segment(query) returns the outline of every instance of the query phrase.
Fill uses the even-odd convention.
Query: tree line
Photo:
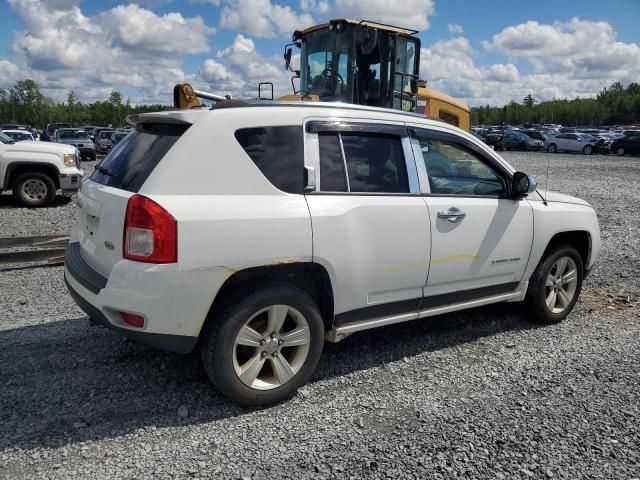
[[[472,124],[477,125],[515,124],[534,123],[547,124],[551,123],[572,126],[628,125],[640,123],[640,83],[630,83],[626,88],[618,81],[609,87],[604,89],[594,98],[578,98],[571,100],[565,99],[539,102],[530,94],[525,97],[521,104],[513,101],[503,107],[485,106],[472,108],[471,115]]]
[[[594,98],[578,98],[571,100],[567,99],[539,102],[529,93],[520,104],[514,101],[502,107],[490,106],[473,107],[471,111],[472,124],[496,125],[494,124],[552,123],[573,126],[628,125],[640,122],[640,83],[631,83],[625,88],[621,83],[617,82],[604,89]],[[129,99],[124,100],[121,93],[113,91],[106,100],[89,103],[81,102],[72,90],[68,93],[66,102],[56,102],[44,95],[40,90],[36,82],[30,79],[25,79],[17,82],[12,88],[0,88],[0,123],[29,124],[35,128],[44,129],[48,123],[69,123],[73,126],[94,125],[111,125],[115,127],[123,126],[128,115],[162,110],[164,106],[159,104],[145,105],[132,105]]]
[[[28,79],[17,81],[13,87],[7,88],[0,88],[0,124],[4,123],[27,124],[38,129],[44,129],[48,123],[69,123],[74,127],[78,126],[91,125],[120,127],[124,125],[128,115],[162,110],[164,105],[132,105],[129,99],[124,100],[122,94],[113,90],[108,99],[91,103],[81,102],[72,90],[68,93],[66,102],[56,102],[44,95],[35,81]]]

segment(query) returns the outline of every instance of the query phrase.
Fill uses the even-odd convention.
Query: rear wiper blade
[[[110,169],[100,166],[97,166],[96,169],[99,172],[112,177],[117,178],[117,174],[116,176]]]

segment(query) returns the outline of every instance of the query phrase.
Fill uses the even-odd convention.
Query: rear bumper
[[[103,325],[135,341],[163,349],[186,354],[194,348],[204,321],[207,316],[215,294],[232,272],[222,267],[204,268],[189,270],[179,270],[176,264],[157,265],[121,260],[115,263],[107,277],[94,269],[82,256],[80,243],[72,240],[68,245],[65,254],[65,281],[72,298],[92,319],[95,323]],[[143,328],[133,327],[122,321],[121,312],[135,313],[145,318]]]
[[[192,351],[195,346],[197,341],[197,337],[151,333],[119,327],[111,323],[103,313],[96,307],[86,300],[77,292],[70,285],[65,271],[65,283],[70,294],[75,302],[90,318],[92,322],[118,332],[125,337],[137,342],[161,349],[181,353],[188,353]]]

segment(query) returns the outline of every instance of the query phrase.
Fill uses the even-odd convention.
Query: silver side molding
[[[334,328],[327,332],[325,336],[325,340],[331,343],[337,343],[353,333],[361,331],[380,327],[434,316],[461,310],[483,306],[495,303],[506,302],[515,302],[523,300],[527,290],[528,285],[528,281],[521,283],[516,291],[453,304],[425,309],[415,312],[387,316],[351,322]]]

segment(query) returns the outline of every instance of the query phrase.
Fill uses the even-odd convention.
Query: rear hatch
[[[81,256],[92,268],[107,278],[114,264],[123,258],[123,243],[124,225],[128,200],[139,190],[149,176],[190,125],[184,122],[177,123],[169,116],[159,120],[152,117],[147,121],[139,121],[135,131],[118,144],[104,160],[97,166],[91,177],[83,182],[78,201],[79,209],[79,216],[74,229],[81,247]]]

